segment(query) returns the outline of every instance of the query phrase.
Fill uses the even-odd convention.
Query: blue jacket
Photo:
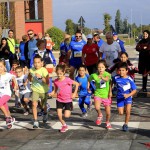
[[[44,64],[54,64],[52,65],[56,66],[56,60],[51,50],[46,50],[48,49],[44,50],[45,51],[43,57]],[[30,64],[30,68],[33,67],[33,62],[35,55],[39,55],[37,50],[35,51],[34,52],[31,58]]]
[[[126,51],[124,47],[124,42],[122,40],[118,39],[117,38],[116,42],[119,43],[120,47],[122,52],[125,52]]]

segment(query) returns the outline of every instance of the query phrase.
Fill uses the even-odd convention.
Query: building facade
[[[14,2],[14,1],[9,0],[9,4],[8,2],[6,2],[7,12],[6,14],[8,18],[9,21],[10,19],[10,24],[9,28],[14,30],[15,34],[15,38],[21,40],[22,35],[26,34],[29,29],[33,29],[36,34],[42,33],[43,35],[47,30],[47,29],[52,27],[53,25],[52,6],[52,0],[31,0],[27,1],[19,0]],[[2,28],[3,30],[3,27]]]

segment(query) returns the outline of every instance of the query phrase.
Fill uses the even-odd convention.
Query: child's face
[[[126,77],[128,72],[129,71],[124,68],[119,68],[119,73],[121,77]]]
[[[40,58],[35,58],[34,61],[34,66],[36,69],[40,69],[43,65],[43,63]]]
[[[104,64],[100,63],[98,65],[98,72],[101,73],[105,71],[106,67],[105,68]]]
[[[64,71],[63,73],[63,71],[59,69],[59,71],[58,69],[56,73],[58,77],[58,79],[62,79],[64,77],[65,73]]]
[[[128,59],[128,57],[124,54],[123,54],[120,56],[121,62],[126,62]]]
[[[12,69],[15,70],[16,68],[17,66],[18,68],[18,64],[12,64]]]
[[[80,77],[81,76],[84,76],[86,72],[85,68],[81,67],[80,67],[78,72],[79,72]]]
[[[0,73],[3,73],[5,71],[5,67],[3,63],[0,63]]]
[[[23,74],[23,70],[19,69],[18,69],[15,71],[17,75],[17,77],[21,77]]]

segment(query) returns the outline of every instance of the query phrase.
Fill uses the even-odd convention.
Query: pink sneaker
[[[12,127],[15,121],[15,118],[11,117],[7,117],[6,120],[7,129],[13,128]]]
[[[111,122],[106,122],[106,129],[111,129],[112,127],[110,123]]]
[[[60,132],[64,133],[65,132],[68,130],[68,126],[66,125],[62,126],[62,128],[60,130]]]
[[[101,125],[103,119],[103,115],[102,115],[98,117],[97,116],[96,125]]]

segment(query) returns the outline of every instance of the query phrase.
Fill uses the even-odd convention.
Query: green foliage
[[[122,34],[123,33],[124,34],[128,34],[129,33],[128,20],[126,19],[124,19],[123,24],[123,28],[124,26]]]
[[[83,32],[86,36],[87,35],[91,33],[91,29],[90,29],[86,27],[83,28]]]
[[[49,34],[52,39],[52,40],[55,44],[55,47],[54,45],[53,50],[59,50],[60,44],[64,39],[64,32],[58,28],[57,27],[53,27],[49,29],[48,28],[47,33],[49,33]]]
[[[113,18],[109,15],[111,14],[105,13],[104,16],[104,27],[105,25],[104,33],[105,33],[111,30],[110,27],[110,20]]]
[[[67,19],[65,23],[66,25],[66,29],[65,30],[67,34],[72,35],[74,34],[74,24],[72,20],[71,19]]]

